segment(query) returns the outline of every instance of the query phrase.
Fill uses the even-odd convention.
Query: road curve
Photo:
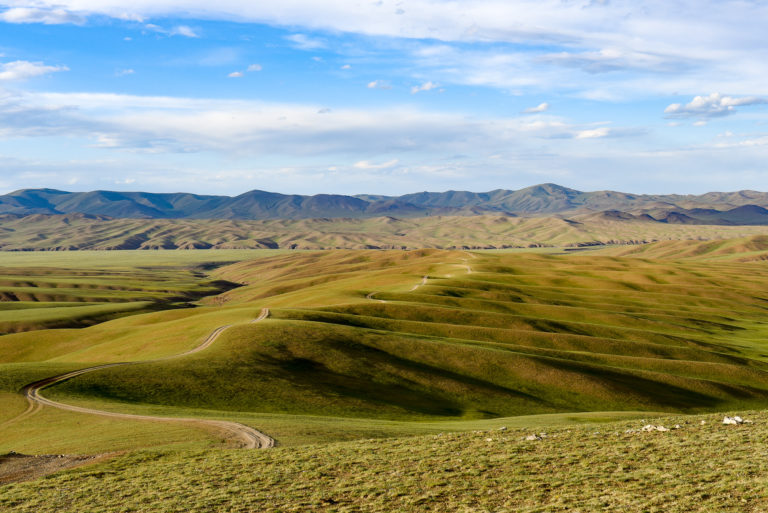
[[[164,361],[190,355],[201,351],[212,345],[217,339],[231,325],[226,325],[218,328],[211,333],[202,344],[190,350],[180,354],[166,357],[142,361],[113,363],[94,366],[51,377],[27,385],[21,390],[31,405],[28,409],[14,420],[18,420],[34,413],[44,405],[64,410],[122,419],[167,422],[182,422],[211,427],[228,433],[231,438],[238,440],[242,448],[251,449],[261,449],[274,447],[275,441],[271,437],[252,428],[235,422],[189,418],[163,417],[119,413],[74,406],[50,400],[42,396],[40,392],[44,389],[83,374],[113,367]],[[263,308],[258,316],[253,322],[258,322],[269,317],[269,308]]]

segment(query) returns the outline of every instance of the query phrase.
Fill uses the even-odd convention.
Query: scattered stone
[[[506,425],[501,427],[497,430],[502,431],[506,431],[507,429]]]
[[[646,432],[650,432],[654,431],[665,432],[669,431],[669,429],[662,425],[658,425],[658,426],[650,424],[647,424],[641,428],[641,431]]]
[[[528,441],[539,441],[543,439],[538,435],[534,434],[533,434],[525,437],[525,440]]]
[[[674,427],[674,429],[681,429],[682,427],[681,425],[677,424]]]
[[[705,420],[701,420],[700,423],[700,425],[705,425],[706,423],[706,421]]]
[[[739,418],[738,416],[734,417],[725,416],[722,422],[725,425],[738,425],[743,423],[743,418],[742,420],[740,416]]]
[[[486,440],[485,438],[486,442],[491,442],[494,440],[491,438],[486,438]]]

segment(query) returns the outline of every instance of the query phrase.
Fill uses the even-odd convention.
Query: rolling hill
[[[500,189],[483,193],[463,191],[424,192],[399,196],[365,195],[351,196],[328,194],[309,196],[284,194],[255,190],[234,197],[175,193],[169,194],[138,192],[95,191],[87,192],[68,192],[50,189],[24,189],[0,196],[0,213],[25,214],[68,214],[75,213],[118,218],[219,219],[252,219],[360,218],[390,215],[397,217],[421,217],[431,215],[470,215],[491,214],[548,215],[564,213],[616,210],[637,214],[649,214],[662,222],[676,222],[684,215],[701,224],[768,224],[768,193],[753,191],[741,191],[729,193],[714,192],[702,195],[641,195],[612,191],[583,192],[553,184],[542,184],[518,190]]]
[[[183,271],[206,272],[202,286],[217,280],[244,285],[204,300],[201,307],[132,315],[81,329],[48,329],[0,336],[0,466],[38,459],[19,453],[106,453],[100,458],[55,457],[56,461],[97,463],[29,483],[0,484],[0,507],[16,511],[111,510],[209,511],[213,508],[249,511],[331,510],[412,511],[458,510],[573,511],[574,500],[591,510],[652,511],[760,511],[765,501],[765,412],[749,411],[768,407],[768,353],[766,349],[765,293],[768,277],[764,263],[739,260],[768,251],[765,235],[729,241],[675,241],[581,253],[475,252],[457,250],[282,252],[165,252],[3,253],[7,263],[29,258],[40,272],[34,281],[51,285],[69,282],[63,275],[68,267],[86,297],[123,284],[133,274],[163,291],[173,284],[182,291],[196,280]],[[281,447],[261,452],[222,450],[221,434],[189,424],[121,419],[45,408],[31,411],[17,391],[27,383],[80,368],[116,362],[135,362],[92,371],[45,390],[46,398],[103,411],[239,422],[270,434]],[[185,353],[220,326],[230,326],[211,346],[179,358],[158,359]],[[723,426],[723,412],[735,412],[751,422]],[[271,315],[257,323],[251,321],[267,306]]]
[[[572,215],[568,217],[517,217],[504,215],[450,216],[432,216],[420,218],[398,218],[390,216],[363,219],[337,218],[265,220],[117,219],[82,214],[21,216],[14,214],[0,214],[0,249],[7,251],[62,250],[202,249],[338,249],[383,249],[454,248],[465,249],[518,248],[548,246],[595,246],[609,244],[640,244],[659,240],[726,239],[768,234],[768,227],[757,225],[703,225],[692,223],[660,223],[648,218],[615,211]]]

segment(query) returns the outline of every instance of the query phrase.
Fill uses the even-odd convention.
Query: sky
[[[43,187],[74,191],[112,190],[236,195],[255,188],[284,193],[399,194],[422,191],[515,189],[550,182],[581,190],[615,190],[638,193],[699,193],[748,189],[768,191],[768,4],[763,0],[284,0],[273,2],[232,0],[0,0],[0,192]]]

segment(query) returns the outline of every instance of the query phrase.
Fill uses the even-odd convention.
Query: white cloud
[[[115,76],[122,77],[120,76],[125,76],[135,74],[135,70],[131,69],[121,69],[115,72]]]
[[[736,113],[736,107],[764,104],[768,104],[768,98],[752,97],[745,97],[737,98],[728,96],[724,96],[719,93],[712,93],[708,96],[696,96],[692,101],[685,105],[678,103],[671,104],[663,111],[670,117],[678,117],[685,118],[689,117],[708,118],[722,117]]]
[[[544,102],[542,103],[541,103],[537,106],[528,108],[523,111],[525,113],[541,113],[547,111],[550,107],[548,103]]]
[[[375,80],[373,81],[372,81],[367,84],[367,88],[372,89],[392,89],[392,87],[388,81],[380,80]]]
[[[15,7],[0,13],[0,21],[11,23],[31,23],[54,24],[83,24],[86,20],[84,17],[69,11],[59,8],[49,8],[43,9],[27,7]]]
[[[526,144],[538,145],[541,141],[566,133],[570,139],[606,136],[608,128],[580,127],[555,119],[533,121],[529,118],[469,118],[463,113],[442,113],[406,107],[390,107],[359,109],[326,108],[316,105],[302,105],[228,100],[134,96],[113,94],[73,93],[17,93],[0,96],[0,136],[28,137],[47,136],[80,137],[101,148],[136,152],[173,153],[213,152],[229,155],[323,155],[339,153],[350,155],[394,155],[402,153],[447,152],[451,154],[481,152],[485,155]],[[559,145],[564,147],[569,144],[565,138]]]
[[[362,160],[357,162],[353,164],[353,167],[357,169],[385,169],[393,167],[399,163],[399,159],[392,159],[392,160],[385,162],[377,164],[372,163],[367,160]]]
[[[411,89],[411,94],[416,94],[420,92],[429,91],[440,86],[432,81],[428,81],[418,86],[413,86]]]
[[[70,69],[63,66],[54,66],[46,65],[40,62],[18,61],[4,63],[0,63],[0,81],[14,81],[23,80],[56,72],[67,71]]]
[[[314,0],[282,0],[278,2],[244,2],[240,0],[218,0],[213,9],[207,0],[5,0],[4,4],[13,9],[55,10],[74,16],[104,15],[122,19],[211,19],[261,23],[303,31],[288,37],[294,47],[309,50],[331,47],[331,43],[311,37],[312,31],[385,37],[389,41],[406,39],[440,41],[449,53],[432,55],[428,70],[432,79],[442,82],[483,85],[517,91],[528,86],[562,90],[584,97],[603,99],[647,97],[651,94],[692,94],[703,90],[723,90],[740,95],[765,95],[767,90],[768,62],[764,57],[764,36],[768,13],[768,3],[754,0],[704,0],[693,2],[653,0],[621,1],[565,0],[409,0],[406,14],[398,15],[398,0],[318,2]],[[602,73],[602,81],[595,81],[591,73]],[[468,51],[465,43],[481,43]],[[426,53],[414,59],[429,59]]]
[[[199,34],[193,29],[191,27],[184,25],[180,25],[171,29],[169,33],[171,35],[178,35],[191,38],[200,38]]]
[[[348,64],[346,64],[342,66],[339,68],[343,70],[348,70],[352,68],[352,66]]]
[[[587,139],[602,138],[608,136],[610,133],[610,129],[606,127],[601,127],[599,128],[583,130],[576,132],[574,136],[577,139]]]
[[[231,78],[240,78],[244,76],[244,73],[240,71],[236,71],[228,74],[228,77]]]
[[[188,26],[184,25],[180,25],[173,27],[170,29],[154,24],[149,24],[144,25],[145,29],[161,34],[169,36],[180,36],[192,38],[199,38],[200,36],[195,30]]]
[[[326,43],[319,39],[311,38],[304,34],[298,33],[284,37],[291,42],[293,47],[302,50],[314,50],[321,49],[326,47]]]
[[[247,71],[250,72],[258,72],[263,70],[262,66],[258,64],[252,64],[248,66]]]

